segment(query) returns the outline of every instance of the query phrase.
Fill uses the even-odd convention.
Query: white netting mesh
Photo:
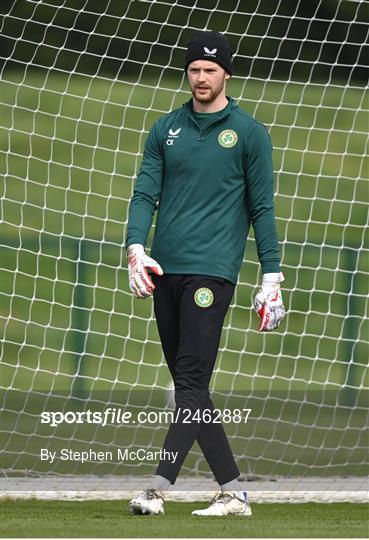
[[[60,448],[70,445],[94,444],[104,449],[121,444],[121,431],[113,426],[108,434],[95,425],[87,434],[74,425],[55,432],[39,424],[40,410],[78,410],[92,406],[123,405],[137,411],[144,402],[153,410],[160,410],[168,400],[169,377],[156,330],[151,301],[135,302],[129,294],[123,245],[128,206],[146,135],[155,119],[186,101],[190,96],[183,71],[184,47],[195,29],[213,29],[226,33],[236,53],[233,76],[228,91],[245,110],[267,125],[273,140],[277,214],[285,276],[284,299],[289,311],[284,327],[271,335],[259,335],[250,299],[261,278],[253,238],[249,239],[248,253],[225,325],[218,362],[212,380],[215,402],[221,407],[253,406],[249,424],[227,426],[242,474],[302,476],[365,475],[368,462],[367,444],[368,336],[367,140],[368,96],[366,84],[368,17],[364,1],[344,0],[340,2],[266,1],[162,1],[64,0],[34,1],[19,0],[2,4],[1,158],[2,180],[2,376],[4,419],[4,463],[6,476],[28,473],[64,475],[80,472],[78,463],[66,471],[59,460],[47,466],[39,461],[40,446]],[[128,446],[146,445],[159,450],[166,428],[130,426]],[[137,465],[116,463],[89,464],[88,474],[117,474],[135,471]],[[185,464],[184,474],[198,475],[208,471],[196,447]],[[139,465],[137,473],[150,473],[152,465]]]

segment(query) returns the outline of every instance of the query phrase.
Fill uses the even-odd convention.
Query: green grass
[[[254,504],[252,518],[235,517],[223,518],[197,518],[190,515],[192,510],[207,506],[202,503],[166,503],[166,516],[149,517],[131,516],[127,513],[127,501],[58,502],[31,501],[6,501],[1,503],[1,537],[152,537],[156,538],[195,537],[214,537],[218,538],[237,537],[245,538],[262,537],[288,537],[293,538],[306,537],[311,538],[316,537],[333,538],[368,537],[368,504]]]
[[[20,390],[23,397],[31,391],[70,393],[76,381],[85,392],[95,397],[102,390],[118,392],[136,389],[148,396],[148,406],[154,406],[153,387],[163,395],[170,379],[163,357],[150,300],[133,302],[129,291],[123,246],[128,203],[140,162],[145,134],[157,117],[186,101],[190,94],[173,79],[126,81],[42,72],[4,72],[1,84],[1,157],[0,161],[2,208],[0,320],[3,324],[2,386]],[[292,396],[291,392],[325,388],[324,399],[336,404],[338,392],[346,385],[364,389],[368,386],[368,281],[365,277],[367,233],[365,226],[368,178],[364,159],[367,131],[366,90],[335,85],[305,84],[233,79],[228,90],[244,109],[268,126],[273,140],[277,190],[276,205],[285,275],[284,300],[289,313],[282,327],[271,335],[257,333],[257,318],[250,306],[255,286],[261,281],[253,237],[247,243],[246,258],[234,298],[234,304],[227,316],[212,386],[226,402],[235,393],[242,397],[258,390],[286,392],[272,412],[262,409],[247,427],[247,450],[245,433],[236,434],[232,443],[238,455],[274,473],[315,464],[319,472],[331,467],[336,474],[349,472],[345,467],[349,460],[352,473],[361,472],[365,462],[363,408],[348,409],[337,416],[334,408],[314,407],[306,414],[292,404],[298,415],[289,422],[281,403]],[[26,469],[41,467],[37,460],[36,414],[29,416],[21,401],[7,405],[9,411],[23,411],[10,419],[7,461],[9,468],[27,458]],[[17,457],[26,441],[28,451]],[[64,401],[64,408],[74,408],[74,403]],[[43,407],[46,398],[41,396],[39,403]],[[351,405],[357,396],[351,391]],[[79,239],[85,241],[80,252]],[[146,435],[151,440],[153,430]]]
[[[86,386],[110,388],[112,383],[126,385],[165,386],[169,380],[162,356],[150,301],[132,303],[127,280],[126,262],[122,250],[129,197],[140,162],[145,133],[157,117],[190,98],[184,87],[177,91],[178,80],[144,80],[140,83],[46,73],[5,72],[1,85],[1,149],[4,153],[1,165],[3,175],[2,282],[1,314],[12,319],[5,324],[3,380],[5,386],[44,388],[69,388],[74,375],[76,352],[84,346]],[[290,314],[281,332],[266,337],[257,333],[255,316],[249,308],[254,284],[260,280],[254,242],[250,239],[236,294],[226,322],[230,328],[222,340],[221,370],[214,379],[215,388],[247,389],[251,383],[258,388],[269,387],[271,376],[274,384],[285,389],[291,381],[321,385],[322,380],[339,386],[347,380],[347,362],[353,343],[342,338],[354,339],[356,368],[349,382],[359,386],[364,382],[368,345],[365,338],[369,330],[369,323],[364,321],[367,309],[368,283],[365,277],[365,251],[357,248],[365,242],[365,206],[367,198],[367,169],[364,164],[367,124],[364,89],[267,81],[233,80],[228,91],[238,99],[241,106],[269,127],[273,140],[278,193],[276,204],[285,274],[284,299]],[[76,274],[84,268],[83,287],[76,299]],[[90,329],[83,345],[75,328]],[[79,255],[79,239],[88,241],[84,253]],[[82,302],[85,311],[71,309],[72,303]],[[352,289],[356,297],[348,307],[348,294]],[[351,269],[361,271],[351,284]],[[354,317],[345,322],[348,308]],[[78,257],[86,262],[77,268]],[[260,355],[267,360],[260,365]]]

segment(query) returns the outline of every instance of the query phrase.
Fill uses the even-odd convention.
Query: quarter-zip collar
[[[209,120],[200,124],[197,119],[193,110],[193,103],[191,99],[183,105],[184,110],[196,127],[199,132],[197,139],[202,140],[211,130],[213,126],[223,121],[227,117],[231,114],[232,110],[237,107],[237,105],[233,98],[227,96],[228,103],[225,108],[215,113],[209,113]]]
[[[227,96],[228,103],[225,108],[217,112],[216,119],[212,118],[214,113],[209,113],[209,123],[206,124],[207,127],[222,120],[230,114],[234,108],[238,107],[233,98]],[[182,106],[193,122],[199,127],[193,111],[193,103],[192,98]]]

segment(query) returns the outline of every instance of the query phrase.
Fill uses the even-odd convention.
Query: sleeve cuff
[[[262,274],[271,273],[280,273],[281,271],[280,265],[279,261],[266,261],[261,263]]]

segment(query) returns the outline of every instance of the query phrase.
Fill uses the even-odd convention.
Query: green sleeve
[[[135,243],[141,244],[145,246],[148,234],[151,227],[154,213],[157,209],[161,191],[163,172],[163,157],[162,150],[157,133],[156,123],[150,131],[144,147],[143,159],[137,179],[135,184],[134,193],[130,203],[127,231],[126,243],[126,247]]]
[[[280,272],[280,261],[277,231],[274,210],[273,170],[272,159],[272,144],[268,133],[263,125],[258,125],[251,132],[247,142],[246,159],[244,165],[247,190],[246,202],[254,231],[258,256],[262,269],[262,273],[275,272]]]

